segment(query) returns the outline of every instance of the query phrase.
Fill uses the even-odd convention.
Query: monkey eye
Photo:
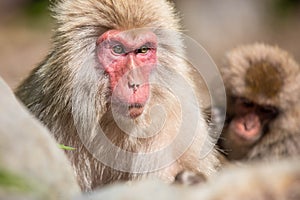
[[[125,50],[123,46],[121,45],[116,45],[112,47],[113,54],[114,53],[119,55],[124,54],[125,54]]]
[[[254,103],[251,101],[245,98],[239,98],[237,99],[239,103],[243,105],[244,107],[248,107],[249,108],[254,106]]]
[[[271,106],[261,106],[260,108],[259,106],[259,111],[264,114],[266,114],[272,116],[276,116],[278,113],[278,111],[275,107]]]
[[[138,49],[137,49],[136,53],[146,54],[150,49],[148,46],[144,45],[142,46]]]

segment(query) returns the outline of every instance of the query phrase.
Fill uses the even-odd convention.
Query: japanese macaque
[[[88,198],[93,199],[118,200],[129,199],[135,199],[144,200],[149,199],[150,195],[152,199],[167,200],[193,200],[197,199],[214,200],[282,200],[296,200],[300,199],[300,175],[299,160],[284,160],[280,162],[275,161],[271,162],[271,166],[265,164],[260,162],[252,166],[232,166],[223,170],[215,176],[215,178],[208,180],[208,182],[199,186],[197,185],[190,187],[184,187],[181,185],[171,185],[165,184],[159,181],[144,181],[131,184],[130,185],[118,184],[111,186],[106,189],[89,193]],[[84,196],[79,199],[84,200],[88,197]]]
[[[300,152],[300,83],[300,70],[297,64],[288,53],[276,47],[270,46],[263,44],[253,44],[255,45],[242,46],[233,50],[227,54],[225,65],[220,68],[223,77],[227,95],[227,108],[226,121],[223,132],[220,138],[219,144],[222,150],[230,160],[267,160],[298,156]]]
[[[57,25],[52,48],[49,54],[45,59],[16,90],[16,94],[32,113],[46,125],[60,144],[76,148],[66,152],[74,168],[75,173],[82,190],[87,191],[116,181],[139,180],[145,177],[154,177],[170,183],[180,171],[185,170],[209,176],[219,167],[219,162],[214,149],[201,156],[200,152],[204,149],[209,150],[211,146],[207,125],[201,111],[201,92],[198,88],[199,81],[194,78],[195,70],[190,66],[185,58],[183,41],[179,31],[180,27],[177,15],[172,4],[165,0],[101,0],[64,0],[58,2],[53,9]]]
[[[0,77],[0,156],[0,199],[25,199],[29,200],[38,199],[71,199],[80,193],[80,189],[73,174],[73,170],[68,159],[62,150],[58,146],[54,139],[43,125],[31,115],[25,107],[18,102],[12,91],[2,78]]]

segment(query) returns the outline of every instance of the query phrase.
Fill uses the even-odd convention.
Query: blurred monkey
[[[298,156],[300,152],[300,70],[298,65],[287,52],[276,47],[257,43],[257,44],[242,46],[232,50],[226,54],[226,62],[220,69],[223,77],[227,95],[227,109],[225,125],[221,136],[218,143],[222,151],[224,151],[229,160],[267,160],[284,158],[288,156]]]
[[[31,111],[38,118],[48,127],[59,143],[76,148],[66,152],[71,161],[81,188],[86,191],[117,181],[137,180],[152,176],[157,177],[167,182],[173,182],[176,174],[184,169],[202,173],[206,176],[215,172],[219,162],[216,156],[217,152],[213,150],[204,158],[200,160],[200,149],[206,145],[204,141],[209,137],[207,125],[200,110],[201,92],[195,95],[200,98],[193,101],[193,94],[183,86],[177,76],[184,77],[193,91],[198,91],[198,85],[193,76],[195,72],[185,59],[183,41],[180,31],[179,19],[171,2],[164,0],[63,0],[57,2],[53,9],[57,24],[52,48],[49,54],[41,63],[17,89],[16,94]],[[171,145],[178,134],[182,125],[182,111],[178,99],[163,87],[168,85],[175,86],[190,109],[189,115],[185,115],[187,123],[195,120],[195,124],[186,126],[184,138],[176,141],[175,145]],[[151,109],[157,105],[163,106],[166,115],[165,120],[160,113]],[[153,152],[164,152],[152,160],[144,159],[145,155],[152,155]],[[192,142],[180,157],[175,157],[187,142]],[[173,162],[162,167],[158,163],[169,159]],[[190,140],[187,135],[196,132],[195,140]],[[167,152],[157,151],[169,146]]]

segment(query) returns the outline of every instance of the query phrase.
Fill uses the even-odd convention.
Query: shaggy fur
[[[230,110],[230,97],[243,97],[260,105],[264,105],[273,106],[279,109],[279,114],[274,121],[270,123],[268,132],[250,149],[248,154],[244,159],[265,159],[282,158],[282,157],[299,155],[300,151],[300,97],[300,68],[290,55],[285,51],[275,47],[263,44],[253,44],[239,47],[227,53],[225,65],[221,69],[222,74],[227,92]]]
[[[219,163],[214,150],[200,160],[199,153],[202,148],[209,148],[209,143],[204,143],[205,139],[210,141],[207,131],[207,127],[199,108],[201,98],[196,103],[192,101],[193,92],[186,90],[176,76],[181,75],[193,90],[197,91],[192,68],[188,65],[184,56],[183,45],[179,30],[179,20],[172,4],[164,0],[62,0],[52,8],[56,22],[56,27],[53,39],[53,46],[48,56],[17,89],[16,94],[23,102],[51,131],[59,143],[77,148],[75,150],[66,152],[72,163],[79,183],[84,191],[110,183],[123,180],[135,180],[147,176],[158,177],[167,182],[173,181],[176,174],[184,169],[209,175],[215,171]],[[179,96],[189,105],[188,110],[189,115],[183,116],[180,109],[182,104],[169,92],[155,85],[151,86],[151,96],[142,115],[135,120],[124,119],[120,116],[113,116],[112,107],[110,100],[111,93],[108,79],[103,69],[99,68],[99,62],[96,58],[96,41],[104,32],[111,29],[128,30],[134,28],[150,28],[158,38],[158,47],[157,52],[159,65],[151,77],[154,82],[160,85],[167,85],[176,86]],[[129,157],[126,163],[122,163],[121,151],[112,153],[114,149],[107,149],[105,145],[110,142],[128,152],[137,153],[145,153],[154,151],[169,145],[176,136],[182,123],[183,117],[189,122],[196,121],[196,126],[187,126],[185,130],[187,137],[180,140],[170,152],[155,157],[151,160],[135,160]],[[173,155],[177,148],[187,143],[191,145],[183,155],[177,160]],[[158,170],[153,170],[159,161],[171,158],[177,161]],[[164,109],[166,116],[155,114],[151,108],[159,103]],[[147,136],[158,129],[159,134],[146,139],[133,136]],[[102,128],[109,141],[102,138],[100,132]],[[193,141],[189,141],[188,135],[192,134],[197,133]],[[130,172],[124,172],[116,168],[125,166]],[[166,119],[165,126],[160,130],[162,119]],[[98,158],[106,158],[109,163],[102,163]],[[118,125],[128,128],[125,132]],[[117,167],[114,169],[107,166],[108,165]],[[142,170],[150,168],[147,173]],[[198,92],[197,97],[202,95]]]

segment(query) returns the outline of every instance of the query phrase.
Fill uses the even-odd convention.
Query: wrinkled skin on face
[[[234,104],[235,116],[232,120],[230,124],[230,129],[234,131],[236,135],[246,140],[253,141],[253,142],[259,139],[264,131],[264,126],[272,120],[278,113],[277,109],[271,106],[262,106],[254,103],[244,98],[236,98]]]
[[[118,104],[118,106],[125,107],[128,112],[123,114],[132,118],[136,118],[143,113],[144,106],[149,98],[150,92],[149,75],[150,77],[151,71],[157,66],[157,39],[155,34],[150,31],[126,32],[115,30],[110,30],[101,35],[97,41],[98,48],[97,55],[101,68],[102,66],[109,77],[112,94],[112,101]]]
[[[226,131],[222,134],[227,140],[222,141],[220,145],[226,149],[230,149],[227,156],[231,159],[239,159],[243,157],[249,150],[252,146],[256,144],[268,131],[268,127],[270,122],[275,119],[279,112],[277,108],[273,106],[264,105],[260,105],[246,98],[240,97],[232,97],[230,100],[230,106],[228,107],[227,120],[227,125],[224,126]]]

